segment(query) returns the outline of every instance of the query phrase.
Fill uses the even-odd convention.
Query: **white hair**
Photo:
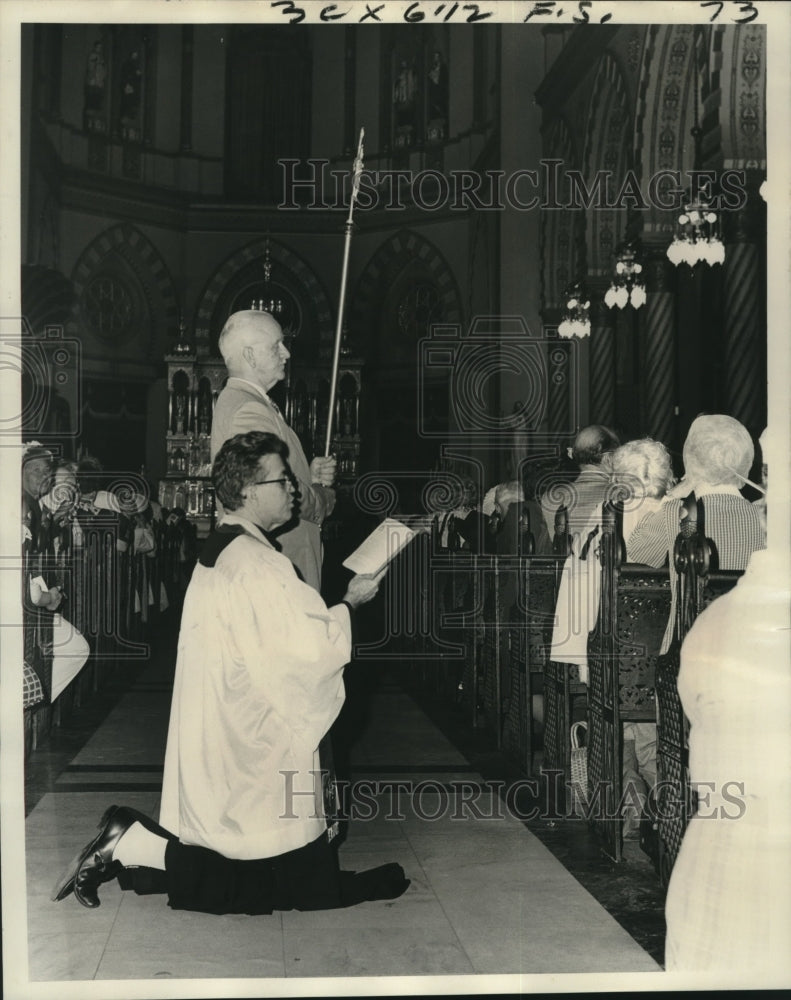
[[[271,314],[257,310],[242,310],[231,315],[224,325],[218,340],[218,349],[229,371],[242,368],[242,350],[257,339],[263,332],[270,332],[275,336],[280,330],[279,324]]]
[[[694,474],[695,478],[704,480],[712,485],[744,485],[754,458],[754,448],[752,440],[745,427],[736,419],[724,414],[706,414],[696,418],[691,425],[683,449],[683,455],[686,475]]]
[[[661,499],[674,483],[671,456],[665,445],[651,438],[644,438],[628,442],[614,450],[611,455],[612,472],[615,476],[632,477],[638,480],[644,487],[646,496]]]

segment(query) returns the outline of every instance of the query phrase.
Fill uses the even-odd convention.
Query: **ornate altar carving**
[[[360,444],[360,400],[363,362],[359,358],[341,356],[339,367],[331,450],[336,455],[338,464],[336,481],[338,489],[349,489],[359,474]],[[330,381],[328,366],[309,368],[299,366],[293,373],[289,383],[285,408],[285,419],[297,434],[308,457],[322,455],[324,450]]]
[[[173,352],[165,357],[168,375],[168,419],[166,439],[167,475],[159,484],[159,502],[167,509],[182,508],[190,519],[196,523],[199,535],[205,535],[210,529],[214,514],[214,491],[211,482],[210,435],[214,405],[226,378],[226,370],[222,360],[198,356],[190,345],[185,342],[183,327],[180,339]]]
[[[178,343],[166,357],[168,384],[168,404],[166,440],[167,474],[159,483],[159,502],[167,509],[182,508],[197,527],[199,536],[204,537],[211,528],[215,512],[214,492],[211,480],[210,438],[213,414],[217,398],[226,381],[227,373],[223,360],[199,353],[187,342],[182,324]],[[285,419],[298,435],[308,459],[324,453],[330,374],[328,365],[313,367],[294,365],[282,401]],[[348,493],[359,474],[360,446],[360,400],[363,362],[357,358],[343,355],[340,360],[331,449],[338,459],[336,487]]]

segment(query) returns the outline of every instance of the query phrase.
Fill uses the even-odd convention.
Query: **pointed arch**
[[[121,281],[125,277],[129,280],[131,297],[139,312],[144,312],[147,328],[134,331],[139,345],[144,341],[149,359],[159,358],[177,329],[177,303],[173,280],[162,256],[148,237],[134,225],[125,221],[112,226],[100,233],[83,251],[72,270],[71,279],[74,285],[76,306],[81,323],[96,334],[95,323],[90,322],[88,301],[90,285],[105,272]]]
[[[437,456],[437,440],[423,433],[418,419],[421,398],[430,412],[446,423],[449,416],[449,373],[424,366],[419,343],[431,334],[436,324],[461,326],[464,316],[458,286],[447,260],[429,240],[406,228],[384,240],[370,258],[355,287],[349,315],[352,351],[364,359],[361,422],[367,429],[363,437],[361,460],[364,468],[393,468],[430,469]]]
[[[374,328],[374,314],[378,306],[382,303],[394,281],[411,263],[417,262],[436,287],[443,322],[462,324],[463,312],[458,286],[450,266],[439,250],[424,237],[410,230],[400,230],[379,246],[364,269],[356,285],[350,315],[350,333],[357,346],[364,350],[366,334]]]
[[[628,141],[632,127],[632,118],[624,76],[615,58],[607,51],[600,62],[593,90],[585,142],[584,173],[590,189],[598,177],[609,193],[609,199],[614,198],[621,183],[632,166],[632,157]],[[626,212],[622,209],[602,209],[595,199],[585,216],[587,272],[590,277],[601,277],[610,271],[613,250],[623,238],[626,227]]]
[[[766,170],[766,25],[752,24],[737,26],[726,32],[723,27],[714,33],[711,55],[712,103],[716,103],[719,113],[718,125],[721,138],[722,164],[724,168]]]
[[[544,209],[541,218],[541,284],[542,306],[544,311],[560,308],[565,290],[583,268],[585,263],[581,259],[580,237],[581,213],[574,208]],[[569,185],[564,171],[570,167],[578,170],[580,162],[570,129],[564,117],[558,117],[552,123],[547,132],[545,144],[548,159],[561,161],[561,181],[557,195],[562,203],[569,204],[568,197]],[[547,268],[551,260],[552,268]]]
[[[687,172],[694,167],[695,148],[692,133],[695,110],[695,89],[698,85],[697,62],[697,26],[690,24],[651,26],[648,35],[639,85],[635,124],[634,156],[636,170],[643,184],[663,171],[678,171],[682,188],[687,185]],[[644,235],[648,241],[669,242],[675,219],[674,212],[650,203],[644,219]],[[660,192],[673,186],[673,180],[667,174],[659,187]]]
[[[199,298],[195,315],[195,343],[199,352],[208,353],[213,350],[222,325],[227,317],[219,315],[217,311],[226,288],[243,268],[263,258],[268,244],[271,260],[293,279],[292,283],[303,304],[310,304],[318,341],[321,345],[332,344],[334,338],[333,311],[329,298],[314,272],[304,260],[286,245],[269,237],[261,237],[234,251],[212,274]]]

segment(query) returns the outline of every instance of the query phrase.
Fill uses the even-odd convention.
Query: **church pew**
[[[72,528],[65,534],[57,552],[26,556],[23,579],[26,583],[29,571],[37,575],[45,569],[58,579],[66,596],[61,609],[64,617],[82,633],[90,648],[89,659],[78,675],[52,703],[50,695],[52,664],[52,613],[24,606],[23,631],[25,678],[23,697],[25,752],[26,759],[48,735],[52,727],[62,724],[73,710],[87,703],[105,686],[128,669],[130,661],[141,663],[147,655],[147,646],[134,640],[134,591],[130,585],[134,570],[134,560],[118,550],[118,517],[109,511],[100,511],[88,517],[80,517],[80,531]]]
[[[559,561],[555,556],[531,556],[517,559],[503,581],[504,603],[509,610],[504,625],[507,631],[506,654],[502,663],[503,693],[502,745],[507,755],[518,763],[522,772],[532,777],[535,727],[533,715],[534,696],[544,693],[544,730],[546,734],[546,688],[545,683],[555,610],[556,589]]]
[[[622,723],[629,721],[657,721],[659,873],[666,882],[694,805],[687,774],[686,724],[676,689],[680,644],[699,611],[735,584],[741,572],[714,572],[703,534],[678,541],[674,560],[680,575],[680,595],[676,638],[667,655],[658,655],[670,608],[670,578],[667,568],[657,569],[625,562],[618,505],[605,505],[599,551],[602,567],[601,607],[598,624],[589,637],[589,683],[579,684],[578,667],[549,660],[557,583],[566,553],[562,536],[554,557],[430,553],[433,587],[424,587],[424,610],[434,623],[430,630],[433,640],[461,639],[465,654],[454,675],[461,678],[471,724],[489,727],[499,748],[528,775],[532,769],[532,701],[538,675],[543,671],[544,715],[543,770],[559,770],[566,784],[570,779],[570,701],[576,693],[587,695],[589,797],[595,788],[602,788],[603,799],[593,799],[591,820],[611,857],[623,857],[622,821],[617,808],[623,799],[622,764]],[[441,599],[436,597],[436,581],[445,575]]]
[[[603,842],[605,851],[616,860],[621,860],[623,851],[623,834],[620,810],[624,793],[622,777],[623,759],[623,722],[656,721],[656,674],[659,650],[671,607],[669,571],[625,563],[619,506],[608,503],[603,506],[599,552],[601,571],[600,609],[597,623],[588,641],[588,719],[587,742],[589,818]]]
[[[678,596],[673,640],[667,653],[658,659],[656,677],[658,725],[657,748],[657,799],[658,855],[656,862],[661,882],[667,886],[687,826],[697,807],[697,797],[689,782],[689,754],[688,745],[689,723],[683,711],[677,687],[682,642],[698,616],[713,600],[732,589],[743,572],[711,569],[714,564],[712,547],[701,527],[704,518],[693,515],[699,528],[694,534],[678,534],[673,555],[674,565],[678,575]],[[703,502],[688,498],[685,502],[687,508],[705,506]]]
[[[465,551],[433,553],[431,567],[437,585],[432,589],[436,603],[432,609],[433,635],[444,642],[461,642],[463,660],[456,654],[455,675],[460,684],[461,702],[467,709],[472,727],[483,726],[491,731],[497,747],[524,773],[531,774],[534,739],[532,701],[542,686],[551,635],[559,560],[556,556],[480,555]]]
[[[673,641],[667,654],[658,655],[670,608],[670,578],[667,569],[656,569],[624,563],[620,527],[620,511],[616,504],[604,506],[600,550],[602,577],[599,620],[589,639],[588,744],[588,796],[602,788],[603,798],[591,806],[591,822],[603,840],[607,852],[618,861],[623,856],[622,823],[618,808],[623,799],[622,764],[623,758],[622,723],[628,721],[657,721],[657,787],[653,808],[658,836],[657,853],[654,859],[662,883],[667,884],[687,825],[696,808],[695,795],[689,784],[687,736],[689,729],[677,691],[681,644],[698,614],[715,599],[735,585],[742,571],[714,571],[711,546],[704,534],[702,516],[694,533],[678,535],[673,553],[678,593]],[[686,507],[694,506],[694,498],[687,499]],[[643,845],[652,854],[652,844]]]

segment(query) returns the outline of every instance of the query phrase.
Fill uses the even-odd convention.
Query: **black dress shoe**
[[[73,892],[81,904],[90,908],[99,907],[98,886],[116,877],[122,870],[121,864],[113,859],[113,853],[121,838],[135,822],[139,822],[148,830],[167,839],[178,839],[147,816],[130,807],[113,805],[103,815],[98,825],[100,833],[72,859],[56,884],[51,897],[52,901],[60,901]]]

